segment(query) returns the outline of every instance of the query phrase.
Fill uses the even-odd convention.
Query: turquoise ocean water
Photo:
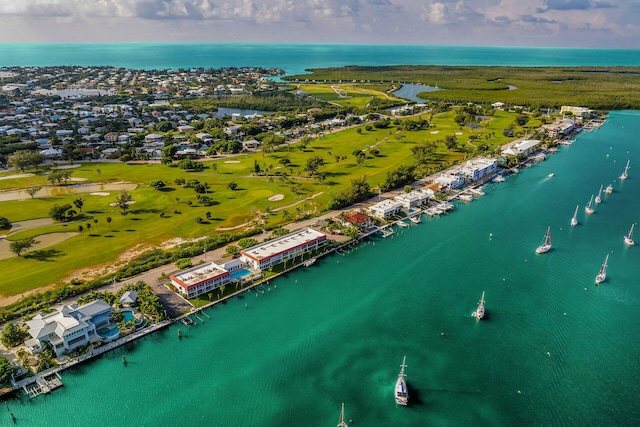
[[[637,137],[640,133],[640,112],[614,112],[600,130],[580,135],[571,146],[502,183],[485,186],[486,195],[468,204],[459,204],[454,212],[440,219],[424,219],[420,225],[398,230],[392,239],[372,238],[346,254],[324,257],[309,268],[300,269],[265,286],[265,295],[248,294],[207,310],[211,319],[188,330],[181,324],[183,339],[178,339],[177,325],[62,374],[65,387],[31,401],[24,397],[8,402],[20,426],[165,426],[188,425],[217,426],[335,426],[342,401],[351,426],[634,426],[640,424],[640,332],[640,247],[625,247],[622,237],[640,217],[640,173],[633,172],[640,162]],[[412,406],[396,407],[392,394],[400,363],[407,355],[407,379],[412,391]],[[591,194],[611,182],[614,193],[605,197],[592,216],[586,216],[583,209]],[[534,254],[548,225],[555,245],[549,254]],[[608,280],[596,288],[594,278],[607,252],[610,256]],[[487,318],[479,323],[471,315],[485,290]],[[630,158],[630,179],[621,183],[618,178]],[[578,227],[569,227],[569,221],[579,203]],[[0,426],[11,422],[7,411],[0,411]]]

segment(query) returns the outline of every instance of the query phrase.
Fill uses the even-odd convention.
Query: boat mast
[[[550,245],[552,244],[550,232],[550,225],[548,228],[545,237],[546,235],[545,243],[546,245]],[[484,291],[483,293],[483,299],[484,297]]]

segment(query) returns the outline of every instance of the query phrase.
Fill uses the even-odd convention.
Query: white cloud
[[[423,19],[435,24],[443,25],[448,23],[448,9],[445,3],[437,2],[432,2],[424,7],[421,15]]]
[[[322,41],[374,43],[378,42],[490,44],[534,43],[538,40],[558,45],[568,42],[604,46],[613,45],[603,37],[619,37],[625,40],[622,44],[640,47],[640,31],[634,17],[638,16],[639,0],[356,0],[0,0],[0,41],[21,41],[73,39],[80,33],[85,41],[100,40],[107,41],[112,37],[120,40],[199,41]]]

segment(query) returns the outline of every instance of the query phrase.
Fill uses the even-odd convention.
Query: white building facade
[[[374,205],[369,207],[368,209],[372,216],[379,218],[386,219],[390,218],[395,215],[401,212],[403,207],[402,203],[392,199],[388,199],[379,202]]]
[[[29,327],[29,334],[33,337],[24,343],[31,354],[42,352],[46,342],[50,343],[58,357],[79,347],[100,339],[95,330],[108,323],[113,308],[103,300],[96,300],[92,302],[79,307],[74,304],[60,306],[50,313],[36,315],[33,319],[26,322]]]
[[[241,256],[240,260],[246,264],[257,270],[264,270],[293,258],[300,256],[307,252],[315,250],[327,244],[328,240],[326,235],[310,228],[306,228],[240,251]]]
[[[194,298],[200,295],[210,292],[227,284],[231,281],[231,276],[229,271],[215,263],[211,262],[193,267],[183,271],[178,274],[172,275],[170,277],[171,282],[176,288],[181,295],[188,299]]]

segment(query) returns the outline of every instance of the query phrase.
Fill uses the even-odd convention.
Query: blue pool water
[[[124,319],[125,322],[134,321],[135,319],[135,318],[132,311],[126,310],[128,311],[123,311]]]
[[[235,271],[229,274],[232,280],[236,280],[243,277],[248,275],[251,274],[251,271],[247,269],[243,269]]]

